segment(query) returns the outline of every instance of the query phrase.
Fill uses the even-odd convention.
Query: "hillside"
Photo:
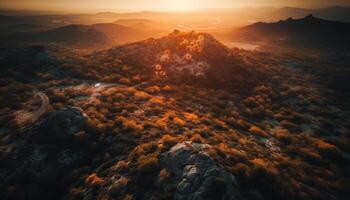
[[[282,20],[278,22],[268,23],[259,22],[236,30],[232,33],[231,37],[236,39],[241,40],[274,44],[304,47],[309,48],[333,48],[348,49],[350,46],[350,40],[348,36],[350,33],[350,24],[341,22],[331,21],[316,18],[312,15],[310,15],[300,19],[294,19],[290,18],[286,20]]]
[[[15,33],[3,36],[0,37],[0,40],[5,44],[17,45],[30,44],[45,44],[52,43],[65,44],[75,46],[85,46],[105,44],[108,40],[107,36],[103,33],[98,31],[90,26],[84,25],[71,25],[62,27],[42,32],[25,33],[23,32]]]
[[[151,39],[118,47],[92,55],[96,60],[114,60],[115,62],[122,61],[129,65],[134,66],[135,70],[139,70],[143,75],[152,75],[154,69],[157,68],[165,74],[169,81],[178,82],[191,82],[218,88],[226,88],[237,89],[241,86],[249,87],[255,84],[261,79],[265,78],[263,73],[259,73],[261,69],[254,66],[247,65],[247,63],[236,55],[232,54],[229,49],[209,34],[204,33],[200,34],[196,33],[182,33],[175,30],[171,35],[157,39]],[[243,77],[250,77],[248,80]]]
[[[157,36],[159,37],[173,30],[175,26],[175,25],[158,21],[146,19],[139,18],[141,19],[120,19],[114,22],[113,23],[128,27],[139,30],[145,32],[154,37]]]
[[[0,50],[0,90],[2,94],[0,104],[0,178],[0,196],[9,199],[122,199],[126,200],[161,199],[216,199],[255,200],[259,199],[314,200],[326,199],[345,200],[349,194],[350,179],[348,171],[350,160],[350,142],[349,138],[350,110],[349,102],[339,103],[333,94],[339,92],[320,83],[317,71],[328,65],[324,57],[315,58],[312,63],[315,68],[302,68],[309,65],[311,60],[227,48],[208,33],[184,32],[175,31],[163,37],[124,45],[82,56],[71,49],[53,45],[4,49]],[[345,67],[332,64],[334,74],[349,74]],[[344,79],[340,84],[348,86],[348,79]]]
[[[142,29],[138,29],[132,28],[125,26],[112,23],[101,23],[97,24],[94,24],[90,26],[92,27],[98,31],[103,33],[111,40],[116,44],[120,44],[130,42],[138,41],[147,38],[147,34]]]
[[[13,44],[17,45],[30,44],[44,44],[53,43],[69,45],[77,47],[84,47],[113,46],[113,45],[125,43],[147,38],[147,37],[143,32],[130,28],[123,26],[110,23],[106,23],[104,24],[82,25],[70,25],[39,32],[21,32],[0,36],[0,40],[5,44]]]

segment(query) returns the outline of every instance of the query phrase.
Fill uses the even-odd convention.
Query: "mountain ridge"
[[[290,18],[271,23],[262,22],[258,22],[248,26],[243,27],[234,31],[232,37],[240,40],[276,44],[285,44],[293,46],[301,46],[315,48],[315,47],[334,48],[349,48],[350,42],[348,36],[350,33],[350,23],[327,20],[316,18],[311,14],[303,18],[297,19]]]

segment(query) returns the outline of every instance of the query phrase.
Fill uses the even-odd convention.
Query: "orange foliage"
[[[160,92],[160,88],[157,86],[152,86],[148,87],[144,90],[149,93],[156,94]]]
[[[135,96],[137,100],[147,100],[151,98],[151,94],[150,96],[148,93],[140,91],[136,91],[138,92],[135,92],[134,96]]]
[[[196,134],[194,134],[191,138],[190,140],[193,142],[200,143],[204,143],[204,139],[200,136],[202,135]]]
[[[124,117],[120,116],[119,118],[118,116],[116,120],[122,123],[122,127],[127,130],[143,130],[143,126],[136,123],[137,122],[131,119],[128,119]]]
[[[179,138],[171,136],[167,134],[165,135],[161,138],[161,142],[162,142],[164,146],[169,147],[173,146],[179,142],[180,140]]]
[[[164,103],[163,98],[159,97],[152,97],[149,101],[150,103],[158,105],[163,105]]]
[[[263,137],[268,137],[268,135],[265,131],[260,128],[256,126],[251,126],[249,130],[249,132],[251,132],[253,134]]]
[[[173,119],[176,124],[180,126],[181,126],[181,127],[186,125],[186,122],[180,118],[178,117],[174,117],[174,119]]]
[[[185,112],[184,115],[184,116],[186,119],[191,121],[197,123],[199,122],[199,118],[196,114],[192,113]]]
[[[90,175],[86,178],[85,183],[86,183],[92,186],[99,186],[104,185],[105,181],[101,178],[99,177],[94,173]]]

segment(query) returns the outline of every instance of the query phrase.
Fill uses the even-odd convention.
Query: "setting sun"
[[[87,12],[98,11],[143,11],[147,10],[152,11],[185,11],[203,9],[215,9],[222,8],[229,9],[237,7],[255,7],[262,6],[267,7],[286,6],[317,7],[321,7],[335,5],[346,5],[350,6],[350,2],[347,0],[332,0],[334,1],[322,0],[296,1],[294,0],[252,0],[248,1],[244,0],[73,0],[53,0],[49,1],[35,0],[1,0],[0,7],[10,9],[40,10],[44,9],[48,10],[65,11],[83,11]]]
[[[201,2],[197,0],[163,0],[158,3],[159,5],[159,9],[163,10],[176,11],[186,11],[198,9],[200,6]],[[157,5],[154,6],[157,7]]]

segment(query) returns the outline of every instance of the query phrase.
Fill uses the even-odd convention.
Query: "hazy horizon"
[[[177,11],[194,11],[212,9],[232,9],[248,7],[273,7],[277,8],[282,7],[316,8],[321,8],[335,6],[350,6],[350,2],[346,0],[337,0],[333,1],[323,0],[311,0],[306,2],[298,0],[297,1],[287,0],[280,1],[274,0],[255,0],[247,2],[242,0],[231,1],[229,0],[220,0],[216,1],[208,0],[179,0],[175,1],[169,0],[117,0],[119,1],[111,0],[78,0],[74,1],[68,0],[55,0],[47,2],[43,2],[39,0],[4,0],[0,2],[0,9],[16,10],[35,11],[58,12],[129,12],[152,11],[160,12]]]

